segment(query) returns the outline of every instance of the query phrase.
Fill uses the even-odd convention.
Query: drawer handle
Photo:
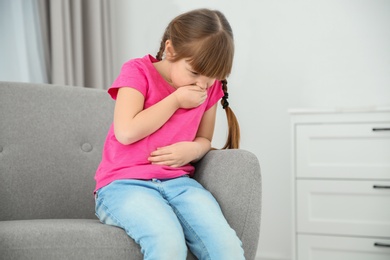
[[[390,244],[378,243],[377,242],[373,244],[375,245],[373,246],[378,247],[390,247]]]
[[[373,188],[376,189],[390,189],[390,186],[380,185],[373,185]]]
[[[372,131],[376,132],[377,131],[390,131],[390,128],[373,128]]]

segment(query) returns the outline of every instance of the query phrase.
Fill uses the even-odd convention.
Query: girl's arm
[[[192,162],[194,162],[200,160],[206,153],[210,151],[211,147],[211,144],[214,132],[216,116],[217,107],[217,103],[215,105],[207,110],[203,116],[198,130],[197,135],[194,141],[199,147],[199,153],[197,157],[192,160]]]
[[[207,93],[196,86],[186,86],[179,88],[174,92],[159,102],[144,110],[144,97],[140,92],[135,89],[127,87],[123,87],[118,90],[114,113],[114,131],[116,139],[122,144],[127,145],[135,142],[153,133],[166,123],[178,108],[190,108],[198,106],[203,103],[207,96]]]
[[[213,136],[216,116],[217,104],[206,111],[203,116],[198,130],[197,135],[194,141],[190,142],[181,142],[177,143],[164,147],[159,148],[155,151],[151,153],[151,155],[148,159],[152,164],[156,164],[165,165],[173,167],[179,167],[187,164],[193,162],[200,160],[211,148],[211,141]]]

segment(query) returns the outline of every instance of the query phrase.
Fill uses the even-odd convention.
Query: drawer
[[[390,239],[357,238],[349,237],[316,236],[310,235],[298,235],[297,242],[297,255],[299,260],[390,260],[390,247],[386,247],[386,245],[390,245]]]
[[[377,237],[390,238],[390,181],[368,181],[358,180],[354,181],[308,180],[297,180],[296,194],[297,232],[300,233],[342,235],[371,236]]]
[[[296,130],[295,139],[296,145],[295,149],[296,153],[295,161],[296,167],[296,177],[301,178],[338,178],[342,179],[346,178],[353,179],[385,179],[390,180],[390,130],[390,123],[365,123],[359,124],[301,124],[296,126]]]

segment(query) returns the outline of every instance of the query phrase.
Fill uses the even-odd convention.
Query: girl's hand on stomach
[[[152,152],[148,160],[153,164],[163,165],[173,167],[180,167],[185,165],[197,159],[201,154],[201,148],[199,144],[195,142],[179,142],[174,144],[167,146],[159,148]]]

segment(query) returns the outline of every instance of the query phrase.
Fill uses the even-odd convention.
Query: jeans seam
[[[197,241],[201,244],[204,253],[205,252],[207,255],[207,259],[210,260],[211,258],[206,246],[205,245],[202,240],[192,227],[189,224],[185,219],[178,209],[174,206],[170,204],[169,204],[174,211],[176,215],[186,228],[192,233],[193,233]]]
[[[129,231],[114,214],[111,213],[111,212],[105,204],[103,200],[104,199],[100,199],[101,206],[104,207],[104,210],[108,217],[109,216],[110,216],[117,226],[124,230],[131,238],[132,239],[135,241],[133,237],[134,237],[132,233],[132,232]],[[136,241],[141,247],[141,248],[143,247],[141,241]],[[146,252],[143,252],[145,258],[147,257]]]

